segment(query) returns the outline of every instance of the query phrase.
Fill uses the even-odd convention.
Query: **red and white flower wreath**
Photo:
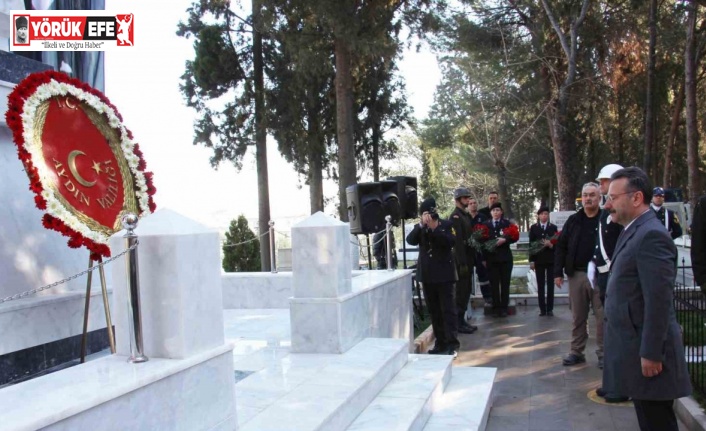
[[[153,172],[145,172],[146,164],[138,144],[133,141],[133,135],[122,123],[122,117],[116,108],[103,93],[88,85],[63,73],[52,71],[47,71],[30,75],[17,85],[9,96],[8,110],[6,114],[6,123],[12,132],[20,160],[24,163],[25,169],[30,179],[30,188],[35,194],[35,203],[37,208],[45,211],[42,221],[45,228],[55,230],[70,238],[68,244],[70,248],[88,247],[96,261],[100,256],[110,257],[110,250],[107,245],[108,236],[103,233],[92,230],[62,204],[47,187],[49,172],[47,166],[33,163],[34,159],[39,159],[36,153],[40,147],[34,144],[33,132],[37,108],[45,101],[53,97],[72,96],[85,103],[107,118],[109,125],[119,133],[123,153],[131,172],[136,196],[141,217],[155,211],[156,206],[152,197],[156,191],[153,182]]]

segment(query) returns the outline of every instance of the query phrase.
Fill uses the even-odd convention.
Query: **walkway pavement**
[[[600,404],[590,400],[586,395],[601,384],[601,371],[597,367],[597,359],[595,353],[595,338],[591,336],[586,350],[587,364],[571,367],[562,367],[561,358],[570,351],[571,312],[567,306],[554,307],[555,317],[539,317],[537,306],[518,306],[517,315],[501,319],[480,316],[482,310],[475,310],[474,324],[480,327],[474,335],[460,335],[461,347],[455,366],[490,366],[499,368],[494,391],[495,397],[486,431],[640,431],[631,402],[620,406]],[[680,423],[680,430],[687,430]],[[590,331],[595,327],[592,321]]]

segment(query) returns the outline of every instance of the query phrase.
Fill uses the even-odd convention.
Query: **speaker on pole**
[[[387,178],[388,180],[397,181],[397,194],[401,209],[401,219],[414,219],[418,217],[417,185],[417,177],[399,176]]]
[[[384,229],[385,225],[383,206],[383,198],[382,187],[380,183],[360,183],[346,187],[346,192],[348,207],[348,215],[351,234],[372,234]]]
[[[401,207],[398,195],[398,185],[397,181],[391,180],[380,181],[382,190],[383,206],[383,216],[391,215],[391,223],[395,226],[399,225],[399,223],[401,216]]]

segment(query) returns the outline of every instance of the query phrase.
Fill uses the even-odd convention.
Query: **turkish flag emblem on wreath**
[[[68,245],[72,248],[86,247],[97,261],[100,256],[109,257],[110,253],[107,243],[110,236],[121,229],[120,220],[125,213],[134,213],[141,217],[155,211],[153,176],[151,172],[145,172],[146,165],[138,144],[133,141],[133,134],[122,124],[122,117],[104,94],[88,85],[59,72],[49,71],[30,75],[17,85],[10,95],[6,120],[30,181],[30,188],[35,194],[35,205],[46,212],[41,220],[45,228],[58,231],[69,238]]]

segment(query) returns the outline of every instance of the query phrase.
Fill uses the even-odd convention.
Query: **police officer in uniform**
[[[475,250],[468,244],[468,240],[471,234],[473,225],[473,221],[467,209],[467,206],[471,196],[470,190],[462,187],[454,190],[454,196],[456,208],[451,214],[450,219],[455,230],[456,238],[454,249],[454,255],[458,280],[456,283],[456,296],[458,327],[458,333],[471,334],[477,330],[477,326],[471,325],[467,323],[465,316],[470,298],[473,291],[473,269],[475,257]]]
[[[682,235],[682,229],[680,225],[678,217],[675,212],[669,210],[663,207],[664,201],[664,190],[660,187],[655,187],[653,190],[653,198],[650,206],[656,213],[658,219],[670,233],[672,239],[676,239]]]
[[[693,211],[691,227],[691,250],[690,252],[694,278],[697,285],[701,287],[702,293],[706,294],[706,195],[702,195],[699,199]]]
[[[502,237],[502,229],[510,227],[511,223],[506,219],[502,217],[503,211],[501,204],[495,201],[490,207],[492,219],[488,220],[485,224],[489,229],[489,240],[499,239],[499,244],[493,252],[485,250],[484,255],[486,259],[490,283],[493,299],[493,315],[496,317],[507,317],[508,313],[509,297],[509,292],[513,262],[513,256],[509,245],[515,241]]]
[[[538,302],[540,310],[540,316],[553,316],[554,294],[554,279],[553,275],[554,257],[554,248],[550,240],[558,231],[557,226],[549,222],[549,207],[543,206],[537,211],[538,219],[538,223],[534,224],[530,227],[529,238],[530,243],[538,241],[542,242],[543,248],[537,253],[529,257],[530,267],[536,273],[538,292]],[[545,287],[546,289],[546,301],[545,298]]]
[[[602,307],[604,305],[606,292],[611,264],[613,255],[619,236],[623,230],[623,226],[613,221],[610,212],[604,208],[607,197],[612,174],[623,168],[620,164],[610,164],[603,167],[599,173],[596,179],[599,183],[602,200],[596,241],[592,263],[595,267],[593,280],[594,288],[599,290],[599,296]],[[596,390],[597,395],[603,397],[607,403],[616,403],[628,401],[629,398],[618,394],[606,393],[601,387]],[[598,367],[603,369],[603,357],[598,357]],[[605,330],[605,326],[601,329]]]
[[[453,226],[451,222],[439,218],[434,198],[426,198],[420,206],[421,220],[407,236],[407,242],[412,245],[418,245],[420,249],[417,270],[417,278],[422,282],[425,301],[431,316],[433,333],[436,339],[434,348],[429,351],[430,354],[443,354],[456,356],[460,344],[457,337],[458,325],[455,298],[455,283],[457,279],[453,250],[456,241]]]

